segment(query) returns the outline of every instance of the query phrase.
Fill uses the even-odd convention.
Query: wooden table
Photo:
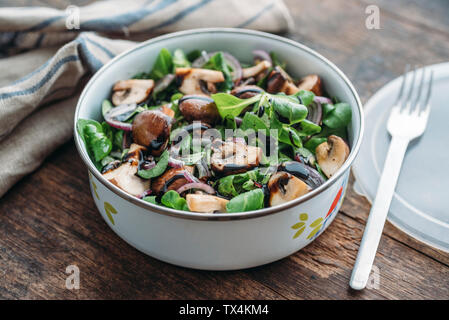
[[[449,299],[449,255],[418,242],[387,223],[375,262],[379,271],[380,287],[357,292],[349,289],[348,282],[370,206],[365,199],[355,194],[350,186],[340,213],[327,231],[308,247],[283,260],[253,269],[229,272],[210,272],[191,270],[166,264],[143,254],[128,245],[109,228],[97,212],[90,194],[86,169],[76,151],[72,141],[53,154],[40,169],[20,182],[0,200],[0,298],[61,299],[126,299],[130,298],[147,299],[179,298],[198,299]],[[426,65],[449,60],[449,4],[444,0],[423,1],[389,0],[343,0],[303,1],[287,0],[297,26],[287,36],[312,47],[340,66],[354,83],[364,102],[385,83],[401,74],[405,63]],[[66,267],[75,263],[81,272],[81,287],[78,291],[65,289]],[[380,30],[365,29],[365,8],[370,4],[380,5]]]

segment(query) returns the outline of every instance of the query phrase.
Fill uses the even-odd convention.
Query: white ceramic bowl
[[[240,29],[213,28],[192,30],[174,33],[151,39],[116,57],[97,72],[86,86],[79,100],[74,119],[101,119],[101,101],[109,96],[111,88],[116,81],[130,78],[136,73],[149,70],[161,49],[166,48],[171,51],[179,47],[187,52],[197,49],[203,49],[209,52],[220,50],[228,51],[241,61],[251,62],[253,49],[263,49],[276,52],[282,60],[287,62],[289,73],[296,77],[312,73],[320,74],[327,92],[352,105],[352,122],[349,128],[350,155],[343,167],[328,181],[316,189],[302,197],[279,206],[248,212],[236,213],[208,214],[184,212],[154,205],[129,195],[109,182],[95,169],[76,130],[74,134],[78,150],[89,171],[90,185],[94,201],[105,221],[120,237],[139,250],[160,260],[186,267],[213,270],[228,270],[252,267],[268,263],[285,257],[299,250],[310,243],[329,226],[337,214],[344,197],[351,165],[358,151],[363,130],[362,106],[359,97],[349,80],[336,66],[314,51],[296,42],[277,36],[265,33]]]

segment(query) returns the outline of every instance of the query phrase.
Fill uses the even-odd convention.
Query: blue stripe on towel
[[[17,80],[12,83],[11,84],[10,86],[18,84],[25,81],[26,80],[30,78],[41,71],[42,70],[47,67],[52,60],[54,58],[51,58],[46,61],[46,62],[36,69],[30,73]]]
[[[173,17],[149,29],[145,30],[145,32],[152,32],[158,29],[174,23],[191,13],[202,7],[213,0],[202,0],[202,1],[185,9],[177,14]]]
[[[81,29],[85,30],[106,31],[119,31],[123,27],[125,27],[135,23],[144,18],[157,12],[178,1],[179,0],[163,0],[154,6],[149,8],[140,8],[137,10],[129,12],[115,16],[95,19],[83,22],[81,25]]]
[[[58,61],[50,70],[38,83],[31,87],[27,89],[11,92],[0,94],[0,99],[5,99],[17,96],[25,95],[30,94],[35,92],[44,86],[56,73],[64,64],[73,61],[77,61],[79,60],[78,56],[74,55],[70,55],[70,56],[65,57]]]
[[[271,3],[265,7],[255,15],[244,22],[236,26],[238,28],[243,28],[249,25],[256,20],[261,16],[267,11],[271,9],[274,5],[274,3]]]
[[[93,40],[88,37],[83,37],[84,39],[97,47],[107,54],[110,57],[108,58],[112,58],[116,55],[115,54],[101,44]]]
[[[48,26],[54,22],[65,17],[65,15],[60,15],[50,18],[49,18],[46,20],[42,21],[36,25],[27,29],[23,30],[20,31],[22,32],[29,32],[38,31]]]
[[[85,37],[78,37],[75,41],[79,43],[80,45],[80,54],[81,56],[87,64],[89,68],[92,72],[95,72],[99,70],[103,65],[103,63],[88,49],[87,44],[84,38]]]

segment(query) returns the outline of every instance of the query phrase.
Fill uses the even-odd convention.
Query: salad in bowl
[[[153,66],[129,79],[118,80],[112,87],[109,98],[98,102],[103,119],[99,121],[88,119],[77,119],[76,127],[91,160],[104,178],[130,195],[148,202],[173,209],[203,213],[232,213],[250,211],[276,206],[297,199],[321,185],[342,167],[350,153],[347,132],[352,113],[350,105],[326,94],[326,85],[318,74],[310,74],[300,79],[294,79],[288,72],[288,66],[279,60],[275,52],[253,50],[253,61],[239,61],[227,51],[190,51],[161,49]]]

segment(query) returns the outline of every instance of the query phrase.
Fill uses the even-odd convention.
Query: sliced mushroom
[[[265,60],[258,62],[256,65],[251,67],[242,69],[242,77],[245,79],[250,77],[254,77],[260,73],[271,67],[271,63],[268,61]]]
[[[334,135],[332,135],[327,138],[327,141],[322,143],[316,147],[316,156],[318,164],[325,175],[329,178],[341,167],[346,160],[349,155],[349,148],[345,141],[341,138]]]
[[[315,95],[319,96],[323,96],[323,91],[322,84],[321,80],[319,76],[315,74],[311,74],[303,78],[299,81],[297,85],[299,90],[303,90],[312,91]]]
[[[138,170],[139,160],[141,156],[141,152],[145,151],[147,149],[144,147],[136,144],[132,144],[125,160],[121,165],[113,169],[106,171],[103,175],[106,179],[121,189],[130,194],[134,196],[138,196],[150,188],[150,180],[145,180],[137,176],[136,174]]]
[[[179,188],[183,185],[189,182],[185,177],[183,173],[186,170],[193,175],[194,167],[190,166],[185,166],[180,168],[171,168],[166,171],[160,176],[154,179],[151,186],[152,191],[156,194],[161,194],[167,191],[180,189]]]
[[[207,213],[220,212],[226,212],[226,204],[230,201],[216,196],[201,194],[187,194],[186,197],[188,207],[190,211],[195,212]]]
[[[225,80],[222,72],[213,70],[197,68],[176,68],[176,74],[178,83],[181,83],[179,89],[182,93],[187,94],[195,94],[199,95],[204,94],[209,94],[210,90],[208,89],[213,89],[209,83],[215,83],[222,82]],[[204,82],[206,82],[206,86],[204,86]]]
[[[303,181],[313,189],[316,188],[325,182],[323,178],[320,173],[311,167],[303,163],[296,161],[286,161],[281,164],[278,169],[289,173],[297,177]]]
[[[247,99],[252,97],[263,92],[263,89],[255,85],[243,85],[232,89],[231,94],[239,98],[243,99]]]
[[[115,83],[113,90],[112,101],[114,105],[137,103],[143,102],[149,96],[151,92],[154,87],[154,80],[148,79],[130,79],[128,80],[121,80]]]
[[[129,162],[133,164],[134,165],[138,165],[143,155],[143,153],[145,153],[147,149],[145,146],[140,145],[136,143],[132,143],[129,148],[128,152],[123,159],[123,162]]]
[[[263,155],[263,152],[261,148],[247,145],[244,139],[240,139],[236,139],[228,140],[225,142],[217,139],[213,141],[212,146],[211,167],[214,172],[226,175],[244,172],[258,166]]]
[[[214,100],[207,96],[203,95],[187,95],[179,99],[179,109],[182,114],[186,120],[190,122],[197,121],[205,122],[205,123],[213,125],[220,120],[220,116],[217,108],[214,102]]]
[[[283,92],[288,95],[292,95],[299,91],[299,88],[294,85],[293,81],[289,75],[280,67],[277,65],[268,77],[267,82],[267,91],[270,93],[274,93]]]
[[[167,146],[170,134],[172,122],[172,118],[158,110],[147,110],[139,113],[133,120],[132,129],[133,140],[137,143],[150,149],[151,154],[155,156],[159,156]]]
[[[268,188],[270,193],[269,202],[269,206],[275,206],[295,199],[309,192],[311,189],[307,184],[298,178],[286,172],[276,172],[270,179],[268,183]]]

